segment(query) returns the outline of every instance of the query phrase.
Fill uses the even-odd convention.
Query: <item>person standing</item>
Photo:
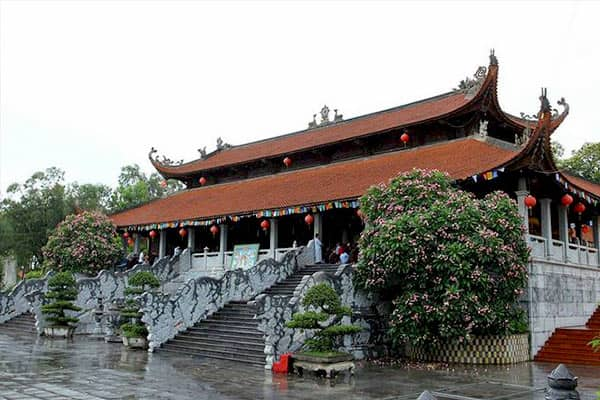
[[[317,233],[316,232],[314,239],[314,245],[315,259],[315,263],[319,264],[323,262],[322,255],[322,243],[319,238],[319,234]]]

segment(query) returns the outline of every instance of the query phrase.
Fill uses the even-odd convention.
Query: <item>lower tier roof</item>
[[[166,198],[156,200],[141,206],[112,215],[111,219],[119,227],[126,227],[196,220],[208,220],[226,216],[243,215],[260,211],[315,204],[333,201],[360,198],[370,186],[386,182],[399,173],[417,168],[446,171],[453,179],[463,179],[492,169],[510,160],[517,152],[474,139],[468,138],[379,155],[267,176],[181,191]]]

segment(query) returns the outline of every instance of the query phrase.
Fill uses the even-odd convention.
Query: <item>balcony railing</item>
[[[221,253],[219,252],[211,252],[205,251],[192,254],[192,268],[197,269],[211,270],[212,269],[227,269],[231,264],[231,260],[233,256],[233,251],[229,251]],[[270,258],[274,258],[278,261],[282,261],[283,256],[293,248],[278,248],[273,250],[269,249],[265,249],[259,250],[258,261]]]
[[[573,264],[600,267],[600,252],[595,248],[573,243],[567,243],[557,240],[553,240],[549,243],[547,239],[543,237],[532,235],[528,235],[528,245],[530,245],[532,257],[540,259],[551,260]]]

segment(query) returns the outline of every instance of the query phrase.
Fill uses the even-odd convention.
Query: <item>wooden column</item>
[[[278,244],[278,219],[276,218],[272,218],[269,220],[270,224],[270,252],[273,259],[276,259],[276,251]]]
[[[541,215],[541,226],[542,236],[547,240],[546,247],[546,256],[550,256],[552,249],[552,232],[551,209],[551,199],[547,198],[542,198],[544,199],[540,199]]]
[[[163,259],[166,255],[167,241],[167,232],[164,228],[163,230],[160,230],[159,245],[159,259]]]
[[[227,237],[228,225],[226,224],[221,224],[219,225],[220,231],[219,254],[219,260],[220,258],[221,265],[225,266],[225,253],[227,246]]]
[[[190,250],[192,252],[194,251],[195,239],[195,228],[191,226],[188,229],[188,241],[187,246]]]

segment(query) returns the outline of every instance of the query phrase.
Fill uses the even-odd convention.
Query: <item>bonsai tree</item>
[[[80,213],[67,216],[64,221],[59,224],[52,233],[43,249],[44,261],[46,269],[51,269],[81,273],[94,274],[103,269],[112,267],[119,258],[121,251],[121,246],[114,226],[108,217],[100,213],[84,211]]]
[[[49,278],[48,283],[48,290],[44,298],[51,303],[42,306],[42,313],[46,315],[46,320],[51,323],[46,333],[50,336],[70,336],[75,327],[75,325],[79,320],[77,318],[67,315],[65,311],[79,311],[82,309],[72,303],[76,298],[78,293],[75,280],[71,273],[67,272],[62,272],[56,274]],[[56,333],[54,328],[60,328],[59,333]]]
[[[134,344],[131,339],[145,339],[148,333],[147,329],[141,321],[142,314],[139,312],[140,306],[137,297],[146,291],[160,286],[160,282],[156,276],[150,272],[146,271],[141,271],[130,276],[128,280],[128,286],[125,290],[126,299],[125,306],[121,312],[122,319],[130,321],[121,325],[124,344],[130,346]],[[145,340],[136,345],[131,347],[146,347]]]
[[[291,321],[286,322],[286,326],[290,328],[315,331],[314,337],[305,341],[305,348],[316,355],[327,355],[334,352],[341,339],[344,335],[357,333],[361,331],[361,327],[350,325],[342,325],[339,321],[344,315],[351,315],[351,311],[349,307],[342,306],[340,299],[336,291],[325,283],[321,283],[310,288],[302,301],[303,306],[307,308],[306,312],[294,314]],[[337,320],[333,325],[326,326],[326,321]]]
[[[520,333],[528,328],[524,312],[517,303],[527,282],[527,263],[529,255],[516,203],[505,194],[494,192],[481,199],[456,187],[446,174],[438,171],[413,170],[399,175],[387,184],[371,187],[359,202],[366,224],[359,241],[360,253],[354,278],[356,286],[370,292],[377,292],[381,298],[392,302],[394,309],[389,321],[391,338],[398,346],[407,341],[421,346],[431,343],[469,340],[472,335],[497,335]]]

